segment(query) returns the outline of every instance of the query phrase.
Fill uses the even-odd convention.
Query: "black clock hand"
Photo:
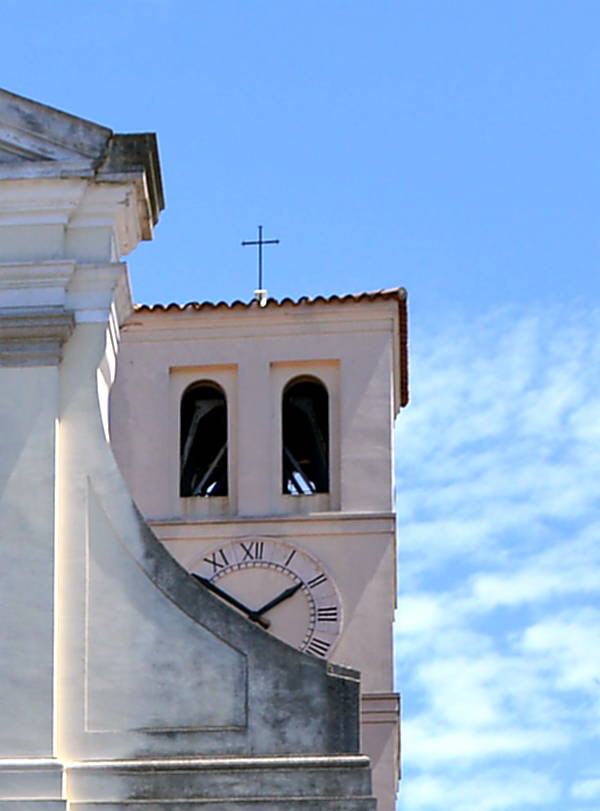
[[[256,612],[249,608],[232,596],[214,584],[210,580],[192,572],[192,576],[200,582],[209,590],[239,610],[246,614],[248,618],[257,623],[266,629],[270,627],[270,621],[259,616],[260,612]]]
[[[302,587],[303,583],[298,583],[285,590],[279,595],[264,605],[254,613],[258,616],[260,616],[294,595]]]

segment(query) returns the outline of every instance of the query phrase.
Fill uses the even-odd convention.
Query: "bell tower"
[[[111,405],[111,443],[123,474],[144,517],[172,555],[209,590],[259,628],[315,658],[354,668],[361,673],[361,750],[370,756],[379,811],[394,810],[399,766],[399,699],[393,690],[392,626],[396,591],[395,517],[393,503],[393,423],[399,409],[407,403],[406,292],[401,289],[326,298],[224,304],[198,301],[184,306],[138,306],[123,328],[120,360]]]

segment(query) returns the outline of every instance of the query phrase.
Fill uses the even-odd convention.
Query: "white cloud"
[[[403,726],[404,749],[406,762],[427,769],[436,769],[440,764],[460,762],[463,769],[483,759],[562,750],[582,734],[581,718],[576,718],[552,690],[552,680],[548,681],[548,664],[542,659],[513,654],[503,654],[493,649],[490,640],[484,636],[483,642],[474,635],[450,636],[448,648],[462,642],[460,655],[434,653],[419,664],[413,664],[412,684],[418,686],[424,701],[424,708],[411,714],[406,706],[407,717]]]
[[[552,810],[573,811],[550,776],[557,756],[565,769],[591,766],[600,713],[600,613],[596,605],[600,584],[600,517],[598,494],[600,466],[600,312],[563,310],[518,317],[505,311],[468,325],[455,325],[435,335],[413,337],[412,403],[399,425],[397,462],[399,526],[399,605],[396,631],[398,682],[404,698],[403,755],[408,774],[401,793],[403,811],[511,809],[553,803]],[[522,784],[498,779],[498,768],[515,775],[524,759],[534,767]],[[582,800],[575,787],[587,782],[573,782],[572,798]]]
[[[553,670],[556,687],[560,689],[589,691],[595,696],[600,710],[600,610],[590,607],[585,607],[580,609],[571,609],[558,615],[548,617],[526,629],[522,641],[523,651],[543,655],[546,664]]]
[[[413,340],[413,402],[398,424],[397,469],[401,548],[407,577],[417,576],[422,570],[460,554],[496,561],[508,534],[518,532],[523,549],[553,521],[587,522],[598,513],[597,475],[600,467],[600,369],[600,313],[576,314],[569,319],[562,313],[521,319],[494,317],[435,336]]]
[[[600,521],[574,537],[568,537],[566,541],[556,543],[549,548],[527,556],[521,561],[513,560],[511,564],[501,564],[496,572],[480,572],[471,579],[471,586],[474,608],[481,610],[489,609],[499,606],[512,606],[543,601],[570,594],[593,595],[598,593],[600,581]]]
[[[600,777],[579,780],[573,783],[571,787],[571,795],[575,798],[581,800],[591,800],[600,799]]]
[[[460,811],[508,811],[512,809],[543,807],[557,798],[560,788],[556,781],[532,771],[519,769],[510,771],[494,770],[479,772],[467,783],[451,775],[444,777],[418,777],[402,785],[399,808],[407,807],[415,811],[437,811],[449,809]]]
[[[433,595],[421,594],[414,594],[401,598],[400,609],[398,613],[397,630],[400,636],[418,635],[436,630],[447,624],[448,616],[442,605],[442,601]]]

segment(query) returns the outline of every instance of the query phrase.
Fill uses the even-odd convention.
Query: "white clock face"
[[[341,604],[337,590],[330,576],[319,562],[305,551],[286,543],[270,539],[252,539],[234,541],[210,551],[192,568],[192,573],[209,589],[261,627],[297,649],[321,658],[329,658],[341,632]]]

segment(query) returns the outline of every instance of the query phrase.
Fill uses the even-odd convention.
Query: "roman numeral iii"
[[[317,621],[322,622],[336,622],[338,619],[338,608],[335,606],[331,607],[321,607],[317,609]]]

